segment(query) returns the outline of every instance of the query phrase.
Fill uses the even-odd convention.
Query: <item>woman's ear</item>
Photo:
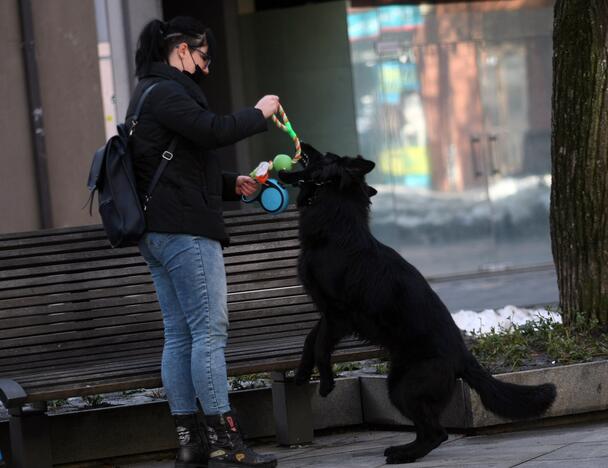
[[[174,46],[177,50],[178,56],[183,59],[186,57],[188,50],[189,50],[188,45],[186,42],[182,42]]]

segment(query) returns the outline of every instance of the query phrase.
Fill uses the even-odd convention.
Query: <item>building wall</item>
[[[53,224],[57,227],[99,223],[97,215],[91,218],[82,208],[88,197],[86,181],[93,152],[105,141],[99,74],[94,5],[93,0],[75,2],[68,0],[32,0],[34,34],[44,121]],[[0,70],[3,101],[0,140],[4,148],[0,153],[0,233],[39,229],[29,113],[21,39],[20,23],[17,0],[6,0],[1,3],[0,24],[4,41],[8,48],[2,56]]]
[[[21,43],[21,36],[17,0],[5,0],[0,3],[0,36],[4,45],[4,52],[1,57],[0,76],[0,97],[2,101],[0,108],[0,142],[2,146],[0,154],[0,232],[36,229],[38,221],[38,211],[34,178],[34,170],[26,88]]]
[[[340,1],[246,14],[240,17],[239,26],[245,100],[252,105],[265,94],[277,94],[295,130],[301,138],[321,151],[328,151],[343,155],[357,155],[358,149],[351,64],[347,30],[345,2]],[[269,122],[269,132],[250,139],[252,159],[251,170],[259,161],[272,159],[276,153],[293,154],[294,148],[288,137]]]

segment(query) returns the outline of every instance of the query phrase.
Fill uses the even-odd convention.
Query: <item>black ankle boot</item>
[[[174,419],[179,442],[179,447],[175,463],[175,468],[208,468],[208,458],[209,452],[206,437],[199,431],[199,423],[195,414],[185,414],[183,415],[174,415]]]
[[[272,468],[277,465],[277,460],[274,455],[266,454],[258,454],[245,444],[243,440],[235,418],[233,412],[229,412],[219,415],[205,416],[207,434],[207,438],[209,446],[209,468],[242,467]]]

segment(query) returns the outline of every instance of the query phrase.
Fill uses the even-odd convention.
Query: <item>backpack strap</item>
[[[146,211],[147,209],[147,205],[150,200],[152,196],[152,193],[158,182],[163,172],[168,164],[173,158],[173,153],[177,144],[178,137],[177,135],[173,137],[167,150],[162,153],[162,158],[160,163],[156,170],[152,179],[150,183],[146,194],[144,200],[143,210]]]
[[[129,132],[129,137],[133,132],[136,125],[137,125],[140,114],[143,107],[144,102],[146,98],[149,94],[160,82],[156,82],[151,85],[144,91],[140,97],[135,109],[132,120],[131,119],[131,124]]]
[[[169,162],[173,159],[173,154],[177,144],[178,134],[171,139],[168,149],[163,152],[161,161],[154,174],[148,187],[148,189],[144,197],[143,211],[146,211],[148,202],[150,201],[153,192],[161,176]],[[160,82],[156,82],[149,86],[142,94],[137,104],[130,127],[129,136],[133,133],[134,129],[137,124],[145,99],[149,94]]]

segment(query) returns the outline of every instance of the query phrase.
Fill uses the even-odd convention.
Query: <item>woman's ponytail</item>
[[[167,27],[165,23],[157,19],[149,22],[143,29],[139,37],[135,56],[136,72],[136,76],[141,78],[145,73],[151,63],[156,62],[166,62],[165,37]]]

